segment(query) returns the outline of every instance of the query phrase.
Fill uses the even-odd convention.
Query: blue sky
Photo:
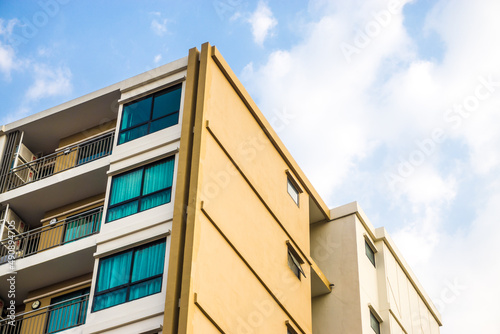
[[[500,67],[497,62],[500,57],[500,3],[496,0],[471,1],[467,0],[352,0],[291,0],[247,1],[243,0],[183,1],[116,1],[41,0],[39,1],[0,1],[0,123],[4,124],[43,110],[187,55],[188,49],[208,41],[217,46],[269,120],[279,120],[278,133],[324,199],[331,207],[358,200],[375,226],[386,227],[442,313],[445,324],[441,333],[500,333],[500,324],[495,319],[500,310],[496,297],[500,296],[500,267],[490,260],[500,247],[495,237],[500,231],[498,208],[500,201]],[[471,319],[482,319],[479,324]]]

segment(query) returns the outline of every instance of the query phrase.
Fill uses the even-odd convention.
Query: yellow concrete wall
[[[309,219],[309,202],[306,193],[301,193],[299,201],[300,209],[287,192],[287,180],[285,172],[289,167],[267,137],[263,130],[220,70],[214,63],[211,80],[211,92],[206,105],[206,117],[211,131],[222,144],[229,155],[233,158],[244,174],[289,233],[293,236],[302,249],[309,249],[309,225],[303,223]],[[212,184],[218,180],[212,180]],[[224,168],[220,172],[225,172]]]
[[[218,176],[224,181],[224,185],[217,194],[202,192],[202,197],[207,199],[204,203],[203,209],[206,213],[245,259],[249,265],[269,287],[275,295],[280,297],[284,306],[293,314],[297,316],[303,326],[310,321],[309,312],[304,312],[303,306],[310,304],[310,283],[308,279],[298,280],[288,266],[287,261],[287,247],[286,242],[289,238],[285,232],[266,208],[242,175],[238,173],[223,151],[211,136],[207,137],[206,156],[211,158],[205,160],[203,164],[204,180],[202,189],[207,189],[206,185],[211,185]],[[303,266],[306,276],[310,279],[310,268],[307,264]],[[230,169],[234,170],[226,175],[227,179],[219,173]],[[282,189],[288,200],[294,204],[287,194],[286,189]],[[286,176],[282,174],[282,181],[286,185]]]
[[[225,333],[276,333],[285,332],[285,321],[290,319],[277,302],[269,293],[258,278],[244,261],[229,244],[211,222],[206,218],[200,215],[200,241],[196,259],[196,274],[197,278],[194,282],[194,290],[197,295],[197,310],[203,309]],[[280,287],[284,290],[288,289],[295,292],[300,296],[297,290],[297,277],[289,277],[290,281],[285,281]],[[289,270],[284,260],[283,265],[274,271],[288,273]],[[193,333],[205,333],[206,326],[197,328],[193,327]],[[288,299],[291,303],[295,299]]]
[[[287,193],[287,170],[292,170],[267,136],[247,104],[242,99],[228,79],[227,71],[220,68],[212,56],[213,49],[204,44],[201,52],[199,85],[198,89],[189,204],[184,254],[179,333],[210,333],[219,328],[226,333],[286,333],[285,321],[289,321],[300,333],[312,333],[309,254],[309,201],[307,192],[300,193],[300,208]],[[287,256],[287,239],[292,244],[304,261],[303,267],[307,277],[299,280],[288,267]]]
[[[116,119],[111,121],[104,123],[94,127],[61,139],[60,140],[58,148],[65,147],[84,140],[87,138],[98,135],[98,134],[114,129],[116,126]]]
[[[104,123],[94,127],[61,139],[58,148],[66,147],[80,142],[86,139],[97,135],[110,130],[114,129],[116,126],[116,120],[112,120],[112,121]],[[70,153],[58,156],[55,162],[54,173],[60,172],[61,171],[72,167],[76,164],[78,156],[78,151],[76,150]]]

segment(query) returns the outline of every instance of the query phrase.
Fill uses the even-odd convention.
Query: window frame
[[[371,306],[370,309],[370,326],[372,329],[376,334],[380,334],[381,332],[381,321],[380,321],[378,316],[374,313],[374,311]],[[376,328],[373,327],[374,322],[375,323],[377,324]]]
[[[182,81],[147,95],[126,103],[122,105],[120,124],[118,128],[119,130],[117,138],[117,145],[121,145],[126,143],[153,133],[167,128],[179,124],[181,110],[183,87]],[[124,118],[124,113],[126,107],[142,101],[147,99],[152,98],[151,106],[148,120],[138,124],[129,127],[125,129],[122,129]],[[168,114],[153,119],[153,115],[155,102],[156,97],[172,92],[178,90],[176,89],[180,89],[180,93],[179,104],[177,111],[172,112]],[[177,122],[174,124],[161,129],[156,131],[150,132],[152,123],[161,119],[166,118],[177,113]],[[146,134],[123,142],[120,142],[122,134],[130,131],[139,127],[146,125],[147,123],[147,129]]]
[[[306,278],[305,272],[304,271],[301,265],[304,264],[304,261],[290,243],[289,241],[286,242],[287,246],[287,264],[290,269],[299,280],[301,280],[301,274]],[[297,274],[294,269],[291,267],[290,262],[290,258],[292,263],[298,270]]]
[[[377,249],[376,249],[374,244],[373,243],[366,234],[364,234],[365,244],[365,254],[374,267],[376,268],[376,261],[375,254],[377,253]],[[369,256],[372,255],[373,255],[373,259]],[[370,255],[369,253],[370,250]]]
[[[285,171],[287,178],[287,192],[297,206],[300,207],[300,195],[303,191],[296,181],[295,182],[295,178],[292,175],[289,170]],[[295,198],[290,192],[290,188],[294,190],[294,192],[296,195],[296,200]]]
[[[155,294],[161,293],[163,286],[163,277],[165,273],[165,266],[167,247],[166,239],[162,238],[151,242],[118,252],[99,259],[98,268],[95,283],[94,293],[93,294],[91,311],[92,313],[97,312],[130,302],[154,295]],[[101,267],[102,260],[118,256],[119,256],[128,252],[132,252],[130,266],[129,278],[127,283],[105,290],[97,292],[98,283]],[[165,250],[162,273],[145,278],[135,282],[131,282],[133,270],[134,270],[134,256],[136,251],[141,250],[145,248],[154,246],[161,243],[165,243]],[[95,298],[125,288],[127,289],[125,301],[114,305],[95,310]],[[145,282],[154,280],[161,277],[160,290],[154,293],[130,300],[130,287],[141,284]]]
[[[137,167],[119,174],[114,175],[112,178],[106,211],[106,218],[105,223],[109,223],[142,212],[146,211],[157,206],[141,211],[141,207],[142,199],[145,197],[151,196],[170,189],[170,201],[159,205],[167,204],[172,202],[172,196],[174,185],[175,167],[176,159],[174,154],[170,156],[166,157],[148,164]],[[172,183],[170,187],[167,187],[148,194],[147,195],[143,195],[144,180],[145,176],[145,169],[162,163],[165,163],[169,160],[173,160],[174,166],[172,176]],[[111,206],[109,202],[111,201],[114,184],[117,177],[129,174],[137,171],[141,169],[143,170],[141,178],[140,191],[140,195],[112,205]],[[137,208],[136,212],[129,215],[118,218],[110,221],[109,218],[109,214],[111,209],[130,203],[138,200]]]
[[[297,334],[297,331],[293,328],[288,320],[286,320],[285,323],[287,331],[286,333],[289,334]]]

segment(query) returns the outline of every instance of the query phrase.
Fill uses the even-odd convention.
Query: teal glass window
[[[165,240],[161,240],[136,248],[110,256],[104,258],[100,260],[98,270],[96,287],[92,311],[97,311],[137,299],[157,293],[161,291],[164,264],[165,260]]]
[[[80,290],[56,297],[51,300],[51,305],[49,312],[49,316],[46,333],[53,333],[65,330],[85,323],[88,301],[88,295],[90,291],[89,287],[84,289]]]
[[[113,177],[107,216],[107,222],[109,222],[170,202],[171,196],[175,158],[173,156],[158,162],[154,163],[117,176]]]
[[[124,105],[123,110],[119,136],[118,141],[118,145],[122,144],[168,127],[178,124],[182,86],[183,85],[179,84],[161,91],[136,101]]]

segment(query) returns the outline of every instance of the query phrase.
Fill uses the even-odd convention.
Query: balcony
[[[89,294],[80,296],[69,299],[35,310],[16,315],[14,320],[8,319],[0,321],[0,333],[5,334],[17,334],[21,333],[38,334],[46,334],[55,333],[85,324],[88,305]]]
[[[63,150],[44,156],[33,161],[27,162],[14,167],[5,175],[2,178],[3,191],[9,191],[30,183],[43,179],[53,175],[104,157],[110,155],[112,152],[114,132],[110,132],[103,135],[66,148]]]
[[[34,254],[79,240],[94,234],[99,233],[102,216],[103,208],[102,206],[58,221],[54,219],[50,224],[15,235],[0,241],[0,265],[8,262],[9,255],[14,255],[16,259],[27,257]]]

